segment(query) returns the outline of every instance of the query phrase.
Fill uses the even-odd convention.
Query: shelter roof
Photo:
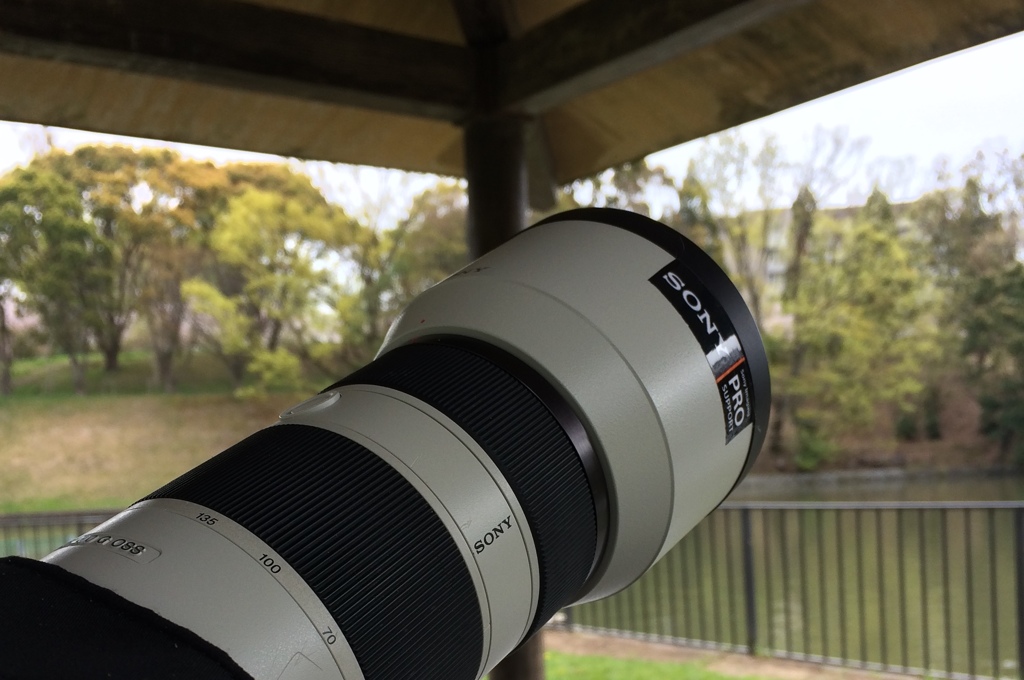
[[[477,116],[520,114],[532,121],[531,172],[559,183],[778,111],[931,58],[1024,30],[1024,2],[1011,0],[444,0],[0,0],[0,118],[112,133],[453,175],[463,175],[462,125]]]

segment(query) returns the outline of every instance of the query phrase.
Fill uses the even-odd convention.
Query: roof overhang
[[[0,0],[0,118],[103,132],[452,175],[463,174],[461,127],[476,115],[519,114],[535,121],[552,180],[564,182],[643,155],[728,128],[942,55],[1024,30],[1024,3],[1016,0],[648,0],[639,3],[614,0],[454,0],[429,4],[416,0],[268,0],[258,3],[213,0]]]

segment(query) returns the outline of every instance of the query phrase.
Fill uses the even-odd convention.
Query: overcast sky
[[[1024,152],[1024,34],[1020,34],[935,60],[774,115],[741,127],[744,136],[756,144],[766,133],[776,134],[787,157],[796,161],[806,154],[815,125],[830,128],[846,126],[852,136],[870,138],[864,166],[879,158],[914,158],[916,175],[902,191],[912,194],[925,190],[931,179],[933,161],[940,156],[948,157],[953,167],[959,167],[982,145],[1008,149],[1018,155]],[[188,156],[218,161],[241,160],[275,160],[275,156],[180,144],[170,144],[55,128],[50,128],[56,144],[65,149],[88,143],[129,143],[135,145],[167,144]],[[0,122],[0,172],[26,162],[32,156],[24,141],[36,126]],[[681,177],[698,140],[654,155],[650,158]],[[914,196],[893,196],[898,200]]]
[[[865,168],[879,159],[914,159],[915,176],[902,191],[918,195],[934,181],[933,164],[938,157],[946,157],[954,169],[960,168],[980,148],[1007,149],[1019,156],[1024,150],[1024,34],[1019,34],[919,65],[741,126],[742,133],[752,143],[759,143],[764,134],[776,134],[788,158],[797,161],[806,156],[815,125],[827,128],[848,127],[851,136],[871,139],[863,162]],[[652,155],[649,160],[676,169],[683,168],[700,140]],[[899,201],[912,196],[893,196]]]

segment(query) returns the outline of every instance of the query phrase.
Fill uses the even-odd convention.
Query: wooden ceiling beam
[[[515,9],[511,0],[451,0],[466,42],[473,51],[477,91],[482,95],[480,101],[492,90],[491,83],[495,66],[495,50],[501,45],[506,44],[522,32],[515,17]],[[533,210],[544,211],[549,210],[555,205],[556,197],[552,152],[541,120],[537,117],[530,116],[523,126],[524,146],[523,158],[527,167],[527,196],[529,205]],[[519,117],[517,113],[510,114]]]
[[[583,94],[701,48],[805,4],[812,0],[647,0],[629,4],[615,0],[589,0],[526,33],[518,39],[498,48],[494,108],[536,114],[546,111]]]
[[[511,34],[511,10],[508,0],[451,0],[467,45],[474,48],[484,48],[507,42]]]
[[[453,121],[462,120],[472,103],[470,57],[466,48],[235,1],[173,0],[0,0],[0,52],[109,68],[408,115]]]

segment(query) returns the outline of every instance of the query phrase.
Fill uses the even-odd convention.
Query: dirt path
[[[544,633],[545,648],[563,653],[621,658],[640,658],[653,661],[684,663],[689,662],[701,663],[714,672],[732,676],[755,676],[780,680],[807,680],[820,678],[826,680],[905,680],[908,676],[825,666],[806,662],[760,657],[752,657],[741,654],[699,649],[581,632],[570,632],[547,629]]]

